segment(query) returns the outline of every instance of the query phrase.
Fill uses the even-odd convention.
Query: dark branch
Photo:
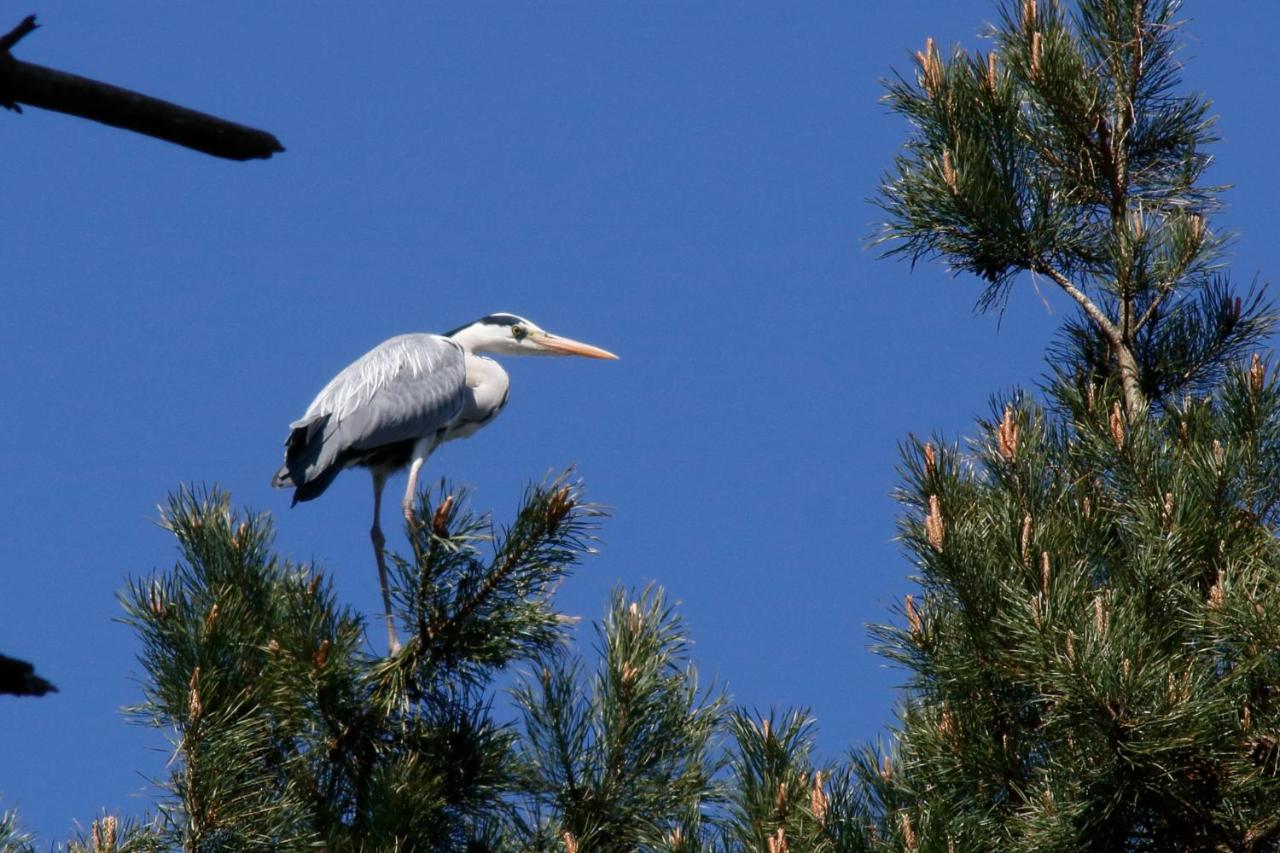
[[[33,665],[24,661],[0,655],[0,694],[40,696],[52,691],[57,693],[57,688],[45,679],[35,675]]]
[[[150,136],[211,155],[234,160],[263,159],[285,150],[275,136],[267,132],[231,122],[115,86],[15,59],[7,50],[36,27],[34,16],[30,16],[0,40],[0,105],[20,111],[18,105],[23,104],[77,116]]]
[[[11,50],[20,40],[39,27],[35,22],[35,15],[28,15],[12,30],[1,38],[0,36],[0,50],[7,51]]]

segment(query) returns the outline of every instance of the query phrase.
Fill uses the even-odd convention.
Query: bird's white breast
[[[506,404],[509,388],[509,377],[499,364],[491,359],[468,353],[465,357],[466,384],[468,391],[462,410],[445,436],[445,441],[468,437],[495,417]]]

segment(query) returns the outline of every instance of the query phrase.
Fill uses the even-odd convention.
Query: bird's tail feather
[[[325,445],[330,416],[326,414],[309,419],[295,422],[285,443],[286,448],[285,463],[272,477],[272,485],[278,488],[295,487],[294,503],[310,500],[320,495],[326,489],[343,467],[337,459],[327,458],[333,455]]]

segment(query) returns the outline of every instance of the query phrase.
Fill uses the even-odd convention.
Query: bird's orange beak
[[[618,356],[604,349],[549,333],[543,333],[536,336],[536,342],[540,348],[559,354],[583,356],[591,358],[617,360]]]

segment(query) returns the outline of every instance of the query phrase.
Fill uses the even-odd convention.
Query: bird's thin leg
[[[394,654],[399,651],[400,645],[395,630],[389,591],[388,576],[384,554],[385,538],[380,527],[380,509],[383,489],[386,481],[386,473],[375,470],[372,474],[374,493],[374,511],[373,522],[370,533],[375,553],[387,625],[389,654]]]
[[[423,438],[416,441],[412,451],[412,460],[408,474],[408,480],[402,504],[405,518],[411,529],[414,521],[413,506],[416,493],[418,475],[427,457],[433,448],[434,442],[430,439]]]

